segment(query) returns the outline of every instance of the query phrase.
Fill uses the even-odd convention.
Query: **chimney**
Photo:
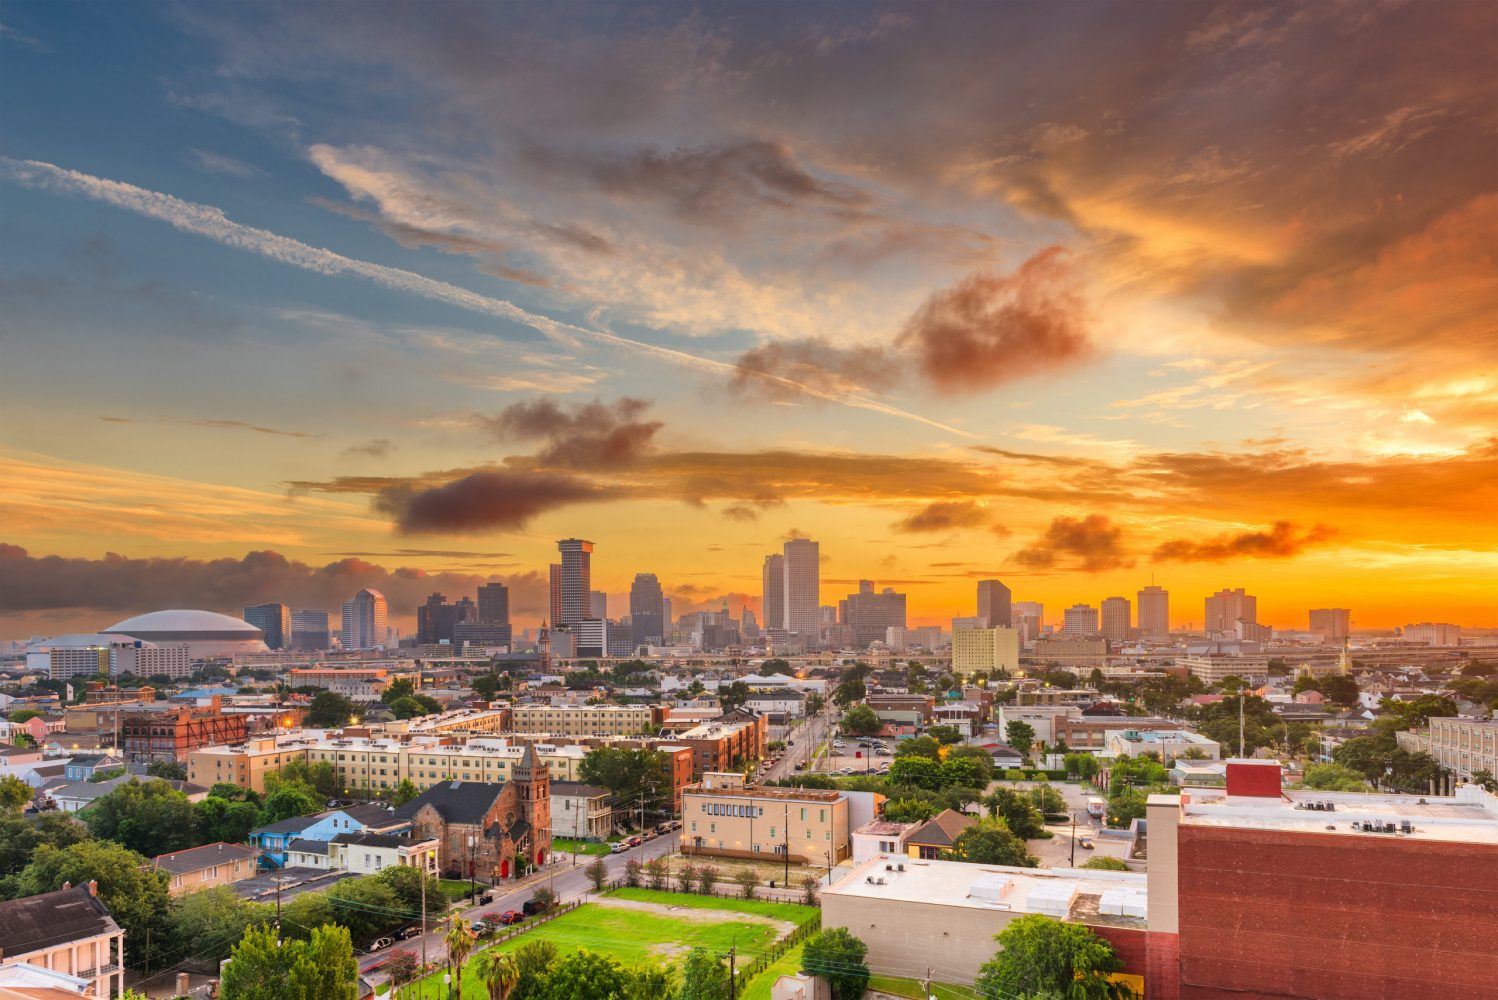
[[[188,997],[190,990],[190,978],[189,974],[185,972],[177,973],[176,982],[176,995],[180,997]]]

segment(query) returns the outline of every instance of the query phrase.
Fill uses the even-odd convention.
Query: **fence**
[[[741,981],[747,983],[781,958],[788,952],[813,934],[819,932],[821,925],[821,918],[819,914],[801,925],[793,932],[775,943],[767,953],[757,958],[748,965],[741,974]]]
[[[676,883],[669,877],[664,877],[660,885],[653,884],[649,871],[642,871],[638,886],[630,886],[627,879],[618,879],[606,882],[605,886],[610,889],[637,888],[698,896],[707,896],[732,900],[755,900],[792,903],[821,907],[820,895],[815,895],[809,902],[805,890],[786,886],[756,886],[756,894],[746,897],[736,883],[728,883],[721,889],[716,884],[711,891],[704,892],[695,887],[688,888]],[[766,891],[783,895],[759,894]]]
[[[570,902],[558,904],[546,913],[525,918],[521,923],[506,926],[499,932],[485,939],[490,945],[497,945],[533,929],[582,905],[581,901],[575,900]]]

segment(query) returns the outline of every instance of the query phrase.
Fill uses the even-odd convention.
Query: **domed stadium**
[[[192,658],[224,657],[267,650],[261,630],[240,619],[204,610],[163,610],[128,618],[104,630],[108,633],[125,635],[163,645],[188,645]]]

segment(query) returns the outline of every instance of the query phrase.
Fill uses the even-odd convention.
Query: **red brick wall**
[[[1498,847],[1399,839],[1394,835],[1294,833],[1182,825],[1179,832],[1180,1000],[1498,1000]]]
[[[1145,980],[1148,1000],[1180,1000],[1180,940],[1178,935],[1164,932],[1148,932]]]

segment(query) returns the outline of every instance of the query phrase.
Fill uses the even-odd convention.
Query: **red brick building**
[[[1149,928],[1145,962],[1152,1000],[1498,1000],[1498,798],[1469,785],[1450,798],[1281,790],[1276,762],[1229,762],[1227,792],[1194,790],[1179,796],[1151,796],[1148,812]]]
[[[162,760],[186,761],[189,753],[206,745],[244,742],[247,735],[247,723],[244,715],[224,715],[216,708],[202,709],[183,708],[173,711],[137,713],[123,716],[120,721],[120,747],[133,762],[148,762]]]

